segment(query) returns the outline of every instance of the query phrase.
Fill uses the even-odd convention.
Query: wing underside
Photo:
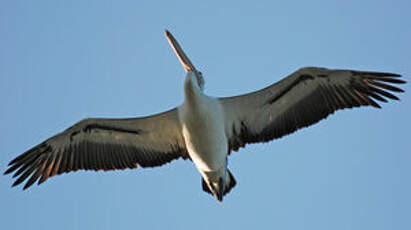
[[[400,75],[391,73],[344,70],[332,70],[323,68],[307,67],[297,71],[280,81],[259,91],[234,97],[219,98],[224,108],[227,122],[226,128],[229,138],[230,149],[236,151],[247,143],[266,142],[284,136],[304,127],[312,125],[338,110],[363,106],[381,107],[377,102],[385,102],[389,99],[398,100],[397,96],[393,95],[392,92],[400,93],[404,91],[394,85],[406,83],[399,79]]]
[[[15,172],[13,177],[18,177],[12,186],[20,184],[30,176],[24,187],[26,189],[38,180],[39,185],[49,178],[59,174],[80,170],[110,170],[135,168],[139,165],[143,167],[150,167],[159,166],[178,158],[188,158],[178,119],[177,109],[174,109],[154,116],[142,118],[118,119],[86,119],[74,125],[63,132],[52,137],[17,157],[9,163],[9,167],[5,174]]]

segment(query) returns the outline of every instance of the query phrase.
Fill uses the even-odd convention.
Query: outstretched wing
[[[236,151],[247,143],[264,142],[289,134],[301,128],[314,124],[337,110],[369,105],[380,109],[376,101],[387,102],[386,98],[397,100],[399,99],[390,92],[403,92],[403,90],[392,85],[406,83],[399,79],[400,75],[391,73],[357,71],[349,70],[332,70],[323,68],[307,67],[297,71],[280,81],[264,89],[248,94],[233,97],[219,98],[225,111],[226,121],[226,131],[229,137],[230,150]]]
[[[9,163],[9,167],[5,174],[16,171],[12,177],[18,177],[12,186],[18,185],[31,175],[24,187],[25,189],[33,184],[39,178],[38,184],[42,183],[50,177],[60,174],[81,169],[88,170],[109,170],[135,168],[139,165],[143,167],[152,167],[162,165],[180,157],[187,158],[187,154],[184,141],[181,132],[177,109],[147,117],[124,119],[84,119],[63,132],[52,137],[17,157]]]

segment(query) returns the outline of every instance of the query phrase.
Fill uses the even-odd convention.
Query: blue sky
[[[168,28],[180,42],[194,63],[205,75],[207,94],[215,96],[228,96],[260,89],[305,66],[396,72],[401,74],[409,81],[411,74],[411,26],[410,1],[366,1],[197,1],[16,1],[1,1],[0,6],[0,87],[1,109],[0,168],[2,172],[12,158],[85,117],[128,117],[149,115],[177,106],[183,101],[182,87],[184,71],[162,33]],[[410,128],[411,106],[410,85],[406,84],[400,102],[383,103],[383,109],[364,108],[339,112],[314,126],[267,144],[251,145],[230,157],[229,166],[238,183],[221,205],[201,190],[199,174],[189,161],[179,160],[160,168],[105,172],[77,172],[52,178],[42,185],[23,192],[20,187],[11,188],[11,176],[0,176],[1,224],[2,229],[229,229],[411,229],[411,166]]]

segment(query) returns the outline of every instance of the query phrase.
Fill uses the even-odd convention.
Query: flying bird
[[[193,163],[202,176],[202,189],[214,196],[219,202],[236,184],[236,180],[228,168],[227,159],[232,151],[237,151],[246,144],[270,141],[292,133],[299,129],[312,125],[338,110],[363,106],[381,107],[377,102],[387,102],[387,99],[399,100],[392,92],[404,92],[393,84],[404,84],[400,74],[384,72],[375,72],[351,70],[337,70],[313,67],[301,68],[278,82],[258,91],[238,96],[217,98],[204,94],[204,79],[201,72],[196,69],[171,33],[166,30],[165,34],[186,72],[184,83],[184,101],[180,106],[165,112],[145,117],[118,119],[90,118],[84,119],[58,134],[48,139],[10,161],[6,174],[13,172],[14,187],[29,178],[22,189],[29,187],[37,181],[39,185],[52,176],[79,170],[110,170],[160,166],[179,158],[188,159]]]

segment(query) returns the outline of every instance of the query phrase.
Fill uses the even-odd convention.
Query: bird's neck
[[[198,81],[194,73],[192,72],[188,72],[186,78],[185,77],[184,87],[185,101],[189,103],[195,103],[195,101],[200,100],[198,99],[204,96],[204,95],[202,90],[198,83]]]

